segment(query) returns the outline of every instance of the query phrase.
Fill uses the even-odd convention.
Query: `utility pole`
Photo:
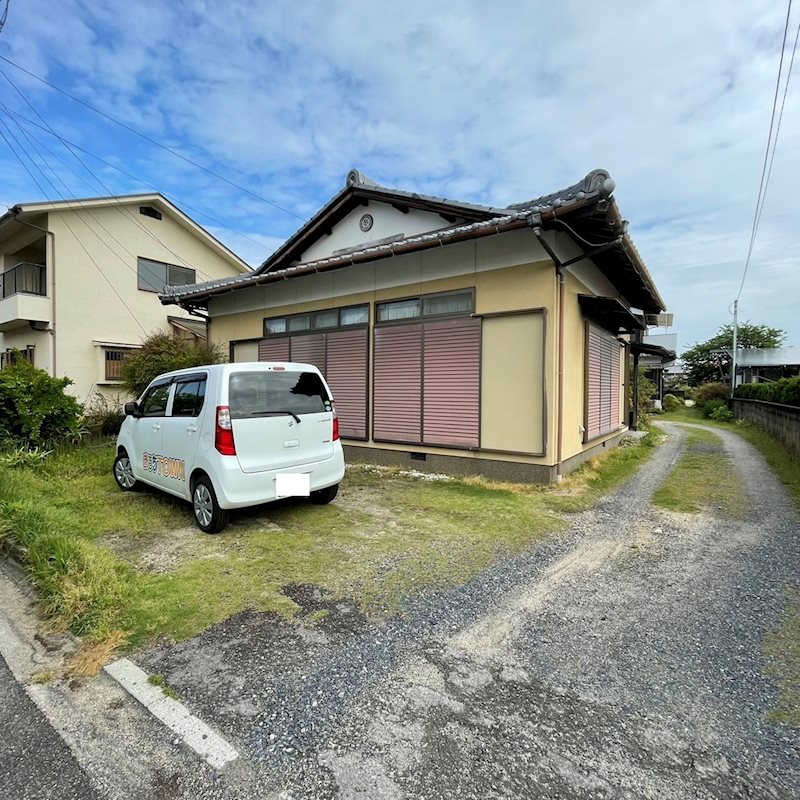
[[[734,319],[733,324],[733,335],[731,369],[731,397],[733,396],[736,386],[737,345],[738,329],[738,299],[733,301],[733,315]]]

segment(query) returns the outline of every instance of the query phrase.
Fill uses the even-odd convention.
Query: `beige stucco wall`
[[[406,296],[469,288],[475,289],[475,313],[481,315],[538,308],[538,313],[516,317],[487,317],[484,321],[482,360],[482,447],[503,451],[516,450],[519,455],[380,443],[380,448],[445,454],[454,453],[467,458],[491,458],[529,463],[551,463],[544,447],[552,448],[552,415],[554,362],[552,348],[545,348],[545,339],[552,337],[552,308],[556,294],[552,265],[529,230],[506,235],[348,268],[235,292],[210,303],[210,340],[227,348],[231,341],[260,339],[263,332],[263,318],[361,303],[374,303]],[[252,342],[235,347],[234,360],[247,360],[257,354]],[[507,411],[509,407],[528,408],[524,420]],[[504,414],[496,414],[499,407],[506,407]],[[352,446],[371,446],[369,441]]]
[[[481,451],[366,442],[351,444],[352,449],[377,446],[384,449],[548,465],[556,462],[556,384],[557,284],[554,267],[530,231],[519,231],[474,241],[237,291],[210,301],[210,340],[227,348],[231,341],[261,339],[264,318],[360,303],[374,303],[402,297],[474,287],[476,315],[504,314],[483,319]],[[564,389],[563,456],[566,460],[615,437],[613,433],[584,444],[583,435],[585,392],[585,321],[578,303],[577,294],[619,295],[591,262],[581,262],[566,273],[564,334],[565,372]],[[237,346],[234,356],[237,361],[253,358],[258,354],[253,341]],[[574,255],[569,242],[550,234],[551,243],[564,259]],[[542,309],[539,313],[507,317],[508,313],[528,309]],[[621,386],[620,414],[623,414],[624,390]]]
[[[155,293],[142,291],[137,288],[137,256],[196,269],[198,281],[240,274],[232,262],[165,213],[160,221],[138,214],[138,205],[128,207],[136,223],[116,205],[88,210],[64,210],[49,213],[49,228],[55,235],[56,260],[54,274],[52,263],[47,266],[56,279],[55,316],[56,370],[58,375],[67,375],[74,381],[73,392],[79,400],[86,401],[96,389],[111,396],[120,392],[119,385],[105,383],[103,352],[94,342],[102,341],[120,344],[139,344],[144,336],[167,328],[167,316],[187,316],[175,306],[163,306]]]

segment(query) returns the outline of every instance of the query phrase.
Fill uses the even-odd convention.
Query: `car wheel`
[[[139,484],[134,475],[129,456],[124,452],[116,456],[113,467],[113,474],[118,487],[123,491],[132,491],[139,488]]]
[[[311,502],[320,505],[329,503],[337,497],[339,485],[335,483],[335,485],[311,492],[310,497]]]
[[[207,533],[217,533],[224,529],[228,521],[228,512],[220,507],[212,483],[207,476],[202,476],[195,482],[192,493],[192,503],[195,520],[199,528]]]

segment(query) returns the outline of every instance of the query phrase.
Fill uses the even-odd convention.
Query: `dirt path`
[[[774,700],[774,683],[764,676],[763,639],[782,613],[784,585],[796,580],[800,553],[800,522],[785,493],[756,451],[733,433],[717,430],[739,469],[749,500],[748,516],[735,522],[711,514],[679,515],[652,508],[650,497],[683,451],[684,427],[665,423],[668,439],[638,476],[591,511],[574,517],[570,533],[497,565],[461,590],[422,597],[407,615],[376,630],[346,603],[331,604],[321,625],[307,630],[256,614],[241,614],[192,641],[146,656],[144,667],[163,674],[193,708],[215,724],[241,748],[262,788],[228,786],[231,796],[260,796],[270,788],[287,797],[400,798],[404,797],[679,798],[791,798],[800,795],[800,738],[797,731],[765,721]],[[311,610],[320,603],[311,590],[296,589]]]

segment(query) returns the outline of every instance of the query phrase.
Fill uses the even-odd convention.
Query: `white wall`
[[[386,203],[369,202],[366,206],[361,206],[350,213],[336,225],[329,236],[324,235],[304,252],[299,259],[302,263],[332,256],[334,251],[364,245],[392,236],[400,234],[408,236],[440,229],[451,225],[438,214],[411,209],[405,214]],[[360,229],[359,222],[364,214],[370,214],[373,218],[373,226],[367,233]]]

